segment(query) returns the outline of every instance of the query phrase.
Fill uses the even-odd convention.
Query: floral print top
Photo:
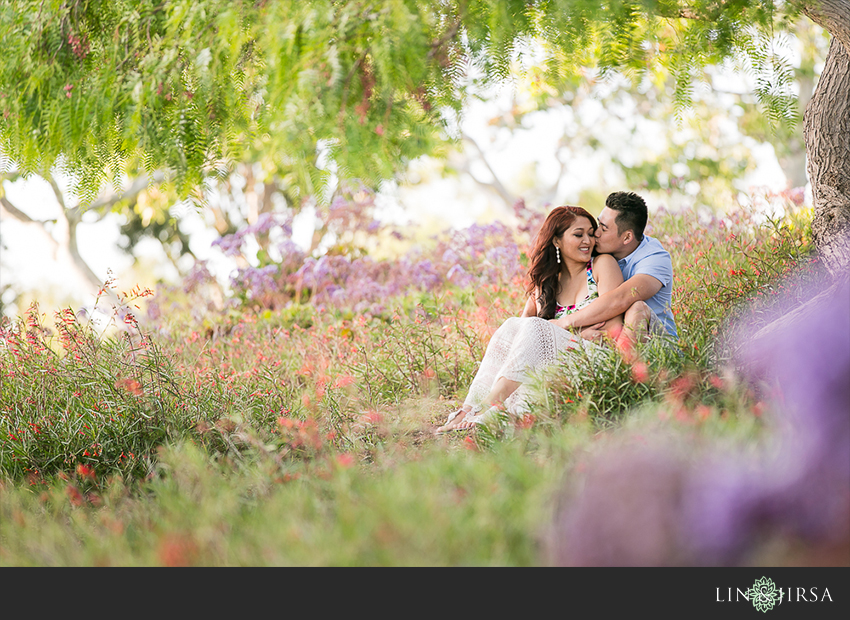
[[[586,264],[586,271],[588,295],[577,304],[566,307],[559,304],[556,305],[555,319],[559,319],[565,315],[575,312],[588,305],[590,302],[599,297],[598,288],[592,274],[592,260]]]

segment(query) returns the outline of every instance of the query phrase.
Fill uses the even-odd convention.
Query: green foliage
[[[567,419],[575,413],[588,416],[601,427],[620,420],[633,408],[645,400],[653,398],[659,393],[659,386],[643,377],[636,377],[631,365],[612,349],[603,349],[599,351],[569,351],[562,365],[538,387],[538,393],[546,402],[540,407],[556,418]],[[651,360],[652,368],[646,371],[655,374],[677,374],[682,364],[675,344],[671,344],[669,348],[653,342],[652,351],[641,348],[642,359]]]
[[[495,285],[468,291],[449,285],[431,294],[406,294],[395,299],[386,314],[353,313],[344,307],[330,310],[297,303],[276,309],[200,313],[200,296],[172,297],[170,314],[159,319],[158,332],[144,335],[135,330],[132,317],[123,337],[97,335],[92,323],[82,322],[68,310],[56,314],[52,337],[35,307],[19,323],[4,325],[5,348],[0,353],[3,382],[0,391],[0,464],[6,476],[47,475],[86,464],[103,474],[115,471],[142,476],[158,446],[189,436],[211,453],[239,458],[246,451],[270,452],[289,462],[339,448],[370,454],[386,441],[375,419],[413,399],[437,399],[448,403],[463,397],[493,331],[510,315],[517,300],[507,286]],[[811,262],[810,212],[793,210],[784,218],[759,222],[745,210],[721,218],[703,213],[655,214],[650,232],[674,252],[674,312],[681,340],[637,352],[647,365],[639,368],[608,347],[592,352],[570,352],[570,359],[540,380],[534,391],[535,417],[551,426],[585,415],[599,428],[620,424],[632,409],[648,402],[663,402],[682,376],[693,375],[697,384],[709,384],[707,377],[720,371],[735,350],[720,338],[744,309],[752,314],[746,329],[754,331],[776,314],[775,299],[787,298],[788,274],[817,278],[817,263]],[[711,386],[698,391],[703,404],[714,403]],[[131,453],[139,460],[129,465],[126,459]]]
[[[514,445],[487,456],[462,451],[447,455],[440,450],[425,450],[417,461],[397,464],[382,462],[379,467],[392,469],[392,476],[361,475],[357,464],[335,459],[323,460],[312,467],[276,472],[273,462],[259,459],[242,464],[214,461],[196,446],[186,443],[163,450],[155,474],[140,496],[138,488],[115,479],[103,483],[98,491],[88,491],[76,474],[39,493],[5,487],[0,494],[0,564],[18,566],[349,566],[532,566],[538,563],[538,524],[549,515],[545,499],[559,481],[556,466],[542,473],[538,464],[525,458]],[[564,442],[551,448],[550,464],[565,462]],[[40,534],[37,541],[18,534],[21,527]]]
[[[654,218],[651,234],[656,234],[664,246],[677,249],[671,253],[676,277],[674,315],[684,341],[683,346],[702,366],[723,365],[735,349],[734,337],[728,333],[730,326],[746,311],[750,317],[745,329],[751,334],[781,314],[780,300],[802,302],[798,292],[806,289],[799,284],[814,282],[825,273],[814,251],[811,230],[811,210],[791,210],[784,218],[766,217],[760,223],[751,211],[740,209],[720,218],[708,213],[671,214]]]
[[[757,74],[757,94],[770,119],[794,120],[796,110],[789,95],[790,71],[772,50],[769,34],[792,18],[797,5],[782,4],[783,15],[773,2],[694,2],[685,7],[675,2],[592,2],[573,0],[531,3],[515,0],[430,3],[405,0],[359,3],[325,0],[264,2],[210,0],[130,1],[77,0],[73,2],[16,0],[0,7],[0,29],[6,52],[0,66],[0,104],[5,119],[0,129],[0,148],[24,174],[60,165],[74,175],[82,202],[90,202],[107,179],[118,185],[124,173],[141,174],[163,169],[169,172],[179,195],[186,196],[210,175],[221,174],[236,160],[260,161],[268,174],[278,175],[293,196],[326,199],[334,178],[359,178],[372,187],[392,176],[414,157],[438,153],[452,137],[449,119],[461,112],[470,87],[480,88],[508,78],[515,58],[544,54],[542,79],[557,90],[568,89],[592,67],[623,72],[639,82],[663,68],[675,77],[674,101],[681,107],[689,105],[691,84],[704,66],[743,54]]]
[[[188,298],[142,335],[131,318],[119,336],[102,334],[68,312],[57,313],[52,337],[36,307],[19,323],[0,326],[0,565],[537,565],[549,562],[541,543],[551,518],[552,499],[566,478],[576,479],[595,447],[608,436],[627,431],[637,438],[662,430],[667,441],[692,451],[719,441],[736,454],[762,443],[772,415],[753,386],[737,382],[713,347],[725,315],[783,285],[786,270],[811,275],[809,212],[791,210],[785,218],[760,222],[745,211],[711,222],[695,214],[656,214],[651,234],[677,250],[674,306],[681,340],[664,347],[658,340],[639,347],[629,362],[610,349],[581,354],[537,381],[530,413],[518,419],[505,413],[473,433],[435,437],[432,430],[460,403],[488,338],[516,301],[503,286],[467,291],[449,285],[438,295],[412,294],[394,299],[397,312],[385,316],[355,315],[345,308],[326,310],[300,304],[278,310],[222,312],[195,319],[199,300]]]
[[[3,40],[9,42],[9,54],[1,65],[5,122],[2,134],[3,148],[24,173],[47,169],[56,162],[76,176],[81,197],[89,202],[107,178],[117,181],[126,166],[137,167],[136,158],[141,157],[141,172],[151,173],[162,166],[172,170],[182,193],[200,183],[210,162],[234,154],[239,141],[232,139],[248,130],[250,94],[232,80],[246,61],[250,15],[241,9],[249,3],[212,2],[64,2],[12,2],[3,5]]]
[[[0,397],[3,407],[0,428],[4,439],[0,444],[0,468],[13,477],[50,475],[80,466],[89,467],[97,475],[119,471],[130,477],[143,477],[149,469],[153,450],[175,429],[175,421],[170,415],[169,386],[161,381],[160,365],[167,362],[155,348],[148,349],[120,340],[101,341],[91,328],[80,324],[69,309],[56,314],[55,326],[63,346],[57,353],[53,340],[44,338],[49,331],[34,304],[23,321],[14,326],[5,324],[8,352],[0,362],[3,379]]]

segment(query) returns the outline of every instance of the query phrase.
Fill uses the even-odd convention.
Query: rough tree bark
[[[815,212],[812,225],[815,245],[827,269],[835,276],[846,274],[850,265],[850,52],[850,2],[838,0],[824,0],[811,3],[804,8],[804,13],[816,23],[825,28],[833,37],[824,67],[814,94],[806,109],[804,120],[804,135],[807,149],[809,178],[812,185],[814,208]]]

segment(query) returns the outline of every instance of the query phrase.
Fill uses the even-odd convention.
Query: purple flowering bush
[[[525,216],[524,225],[514,231],[503,223],[476,224],[462,230],[447,230],[422,244],[412,245],[396,258],[378,260],[370,256],[368,248],[376,245],[387,235],[404,238],[397,230],[374,219],[374,194],[363,189],[344,193],[325,208],[317,211],[320,222],[315,237],[324,241],[312,253],[306,252],[292,240],[293,213],[262,213],[253,224],[216,240],[213,245],[238,262],[229,279],[231,294],[227,303],[231,308],[250,310],[279,310],[304,303],[313,307],[383,316],[391,310],[391,301],[411,294],[436,292],[445,288],[472,289],[487,286],[521,289],[524,272],[521,250],[528,242],[530,226],[539,226],[545,215],[517,206],[517,214]],[[175,303],[207,309],[214,313],[221,311],[223,293],[205,263],[199,262],[186,277],[181,290],[162,285],[157,298],[149,306],[150,319],[158,319],[164,306],[174,309]]]
[[[367,255],[357,257],[327,254],[318,258],[307,257],[296,272],[281,275],[287,286],[294,289],[296,298],[331,307],[351,309],[355,312],[379,313],[386,310],[386,300],[418,291],[430,292],[447,285],[454,285],[461,289],[489,285],[508,286],[522,274],[518,244],[510,230],[501,223],[486,225],[474,225],[461,231],[448,231],[434,240],[433,247],[427,250],[419,247],[413,247],[397,259],[377,261]]]

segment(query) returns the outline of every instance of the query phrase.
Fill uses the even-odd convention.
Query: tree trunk
[[[815,212],[812,223],[813,238],[822,261],[833,277],[832,283],[824,283],[819,294],[801,305],[785,309],[784,314],[761,328],[756,334],[750,335],[748,327],[732,333],[735,349],[742,350],[760,338],[782,337],[783,330],[794,321],[810,319],[820,300],[831,299],[836,295],[846,295],[847,282],[850,277],[850,52],[850,1],[825,0],[804,6],[803,12],[833,36],[823,71],[804,115],[804,136],[808,157],[808,172],[812,188]]]
[[[830,32],[833,36],[826,62],[813,97],[807,106],[804,118],[804,135],[808,156],[808,172],[812,188],[815,213],[812,224],[814,243],[827,269],[835,275],[845,273],[850,265],[850,52],[850,3],[824,1],[805,9],[807,15]]]
[[[65,218],[67,229],[67,236],[63,241],[61,245],[68,253],[77,272],[90,284],[94,291],[98,291],[103,288],[104,283],[94,272],[85,260],[80,253],[77,238],[77,226],[81,223],[82,215],[77,207],[72,209],[64,209],[60,214],[60,218]],[[117,304],[120,303],[118,297],[112,290],[107,288],[105,291],[112,302]]]
[[[798,127],[796,131],[786,141],[783,145],[782,154],[778,158],[779,164],[785,174],[789,188],[804,188],[808,182],[806,146],[802,128]],[[811,75],[797,75],[800,91],[798,108],[804,116],[807,106],[813,95],[815,80]],[[774,141],[774,149],[778,145]]]

